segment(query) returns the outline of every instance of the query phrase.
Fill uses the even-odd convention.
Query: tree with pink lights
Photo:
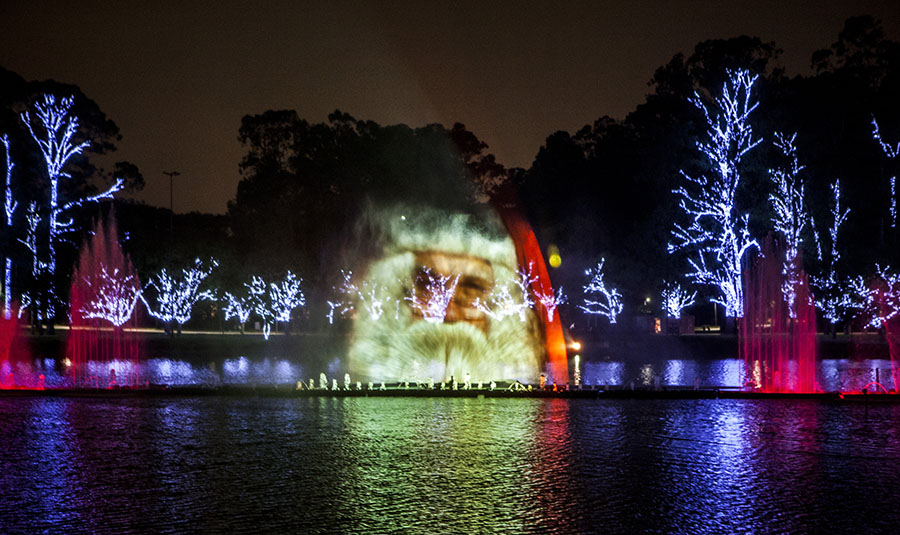
[[[708,140],[697,143],[697,147],[710,163],[710,171],[707,176],[693,177],[682,171],[687,184],[674,191],[680,198],[679,207],[690,219],[686,226],[676,223],[672,241],[668,246],[669,251],[688,250],[693,254],[688,260],[692,270],[686,275],[698,283],[717,287],[721,295],[713,301],[724,306],[726,317],[743,317],[742,259],[747,251],[758,246],[756,240],[751,238],[748,227],[749,214],[739,214],[736,204],[736,195],[741,177],[740,167],[744,156],[759,144],[760,140],[754,139],[749,117],[759,104],[752,99],[752,88],[758,77],[742,71],[728,71],[728,78],[719,97],[715,98],[716,108],[711,111],[696,92],[691,101],[703,114],[707,122],[706,136]]]

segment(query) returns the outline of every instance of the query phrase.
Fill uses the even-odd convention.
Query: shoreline
[[[149,397],[253,397],[320,398],[399,397],[416,398],[466,398],[475,399],[490,398],[523,399],[527,398],[548,399],[616,399],[620,400],[641,399],[693,400],[697,399],[792,400],[811,400],[841,402],[853,402],[900,403],[900,395],[885,393],[872,394],[831,392],[803,393],[746,391],[735,389],[711,388],[669,387],[664,390],[577,388],[559,391],[534,389],[530,390],[489,389],[449,390],[417,388],[389,387],[385,389],[359,390],[297,389],[291,385],[261,386],[228,386],[208,387],[152,385],[144,388],[56,388],[34,389],[22,388],[0,389],[0,398],[48,397],[99,398],[105,399]]]

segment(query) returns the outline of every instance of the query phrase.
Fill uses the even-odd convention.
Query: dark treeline
[[[900,142],[900,44],[885,37],[879,23],[870,17],[849,18],[834,43],[812,54],[810,74],[790,76],[780,65],[778,45],[747,36],[699,43],[690,54],[678,54],[653,73],[645,100],[622,120],[604,116],[576,131],[551,133],[528,169],[505,169],[488,151],[488,146],[462,124],[425,126],[381,125],[336,111],[323,123],[309,123],[292,110],[272,110],[243,118],[238,137],[247,152],[239,164],[242,178],[225,216],[193,214],[175,216],[173,231],[168,210],[119,199],[115,207],[125,248],[143,278],[165,266],[181,266],[197,256],[213,256],[221,260],[212,285],[235,291],[254,274],[278,278],[289,268],[304,278],[312,315],[319,318],[323,301],[344,268],[370,253],[374,237],[366,234],[364,215],[371,207],[399,202],[466,211],[484,210],[497,190],[514,187],[543,247],[558,246],[563,264],[550,275],[570,293],[570,308],[580,301],[585,269],[605,256],[608,278],[624,295],[626,313],[657,312],[662,280],[684,282],[685,256],[665,252],[674,221],[684,219],[673,191],[683,180],[680,169],[696,177],[707,172],[708,161],[695,148],[706,128],[702,114],[687,100],[696,92],[708,100],[720,91],[728,69],[747,69],[761,76],[754,89],[760,105],[751,120],[756,136],[764,140],[746,159],[738,199],[739,209],[750,212],[753,235],[763,237],[772,229],[768,171],[780,163],[772,143],[775,132],[796,133],[807,200],[824,247],[830,246],[827,228],[831,221],[831,183],[840,178],[843,203],[853,211],[841,231],[839,272],[849,275],[870,275],[876,263],[900,265],[899,232],[890,225],[890,179],[898,170],[873,139],[871,120],[876,117],[886,141]],[[40,93],[75,94],[82,138],[94,140],[89,150],[73,159],[67,188],[95,188],[115,175],[127,178],[132,189],[142,185],[139,169],[124,161],[108,171],[91,167],[91,156],[114,151],[119,129],[77,87],[51,82],[28,82],[2,69],[0,131],[11,136],[15,194],[21,205],[46,194],[38,153],[18,117]],[[12,229],[4,229],[3,246],[16,260],[15,287],[28,287],[30,259],[19,243],[24,223],[19,219]],[[70,273],[83,233],[61,255],[61,289]],[[109,203],[88,206],[78,214],[78,225],[85,230]],[[808,272],[820,272],[811,235],[805,238],[803,255]]]
[[[842,256],[837,271],[847,275],[870,275],[876,263],[896,265],[900,259],[897,230],[890,227],[890,177],[898,172],[873,139],[871,120],[876,117],[886,140],[900,140],[900,44],[885,37],[879,23],[868,16],[848,19],[837,40],[811,57],[812,75],[790,77],[780,66],[778,45],[747,36],[699,43],[690,55],[678,54],[654,73],[646,100],[622,121],[604,117],[574,133],[560,132],[550,135],[529,170],[513,170],[512,175],[543,243],[555,243],[575,269],[558,271],[561,280],[569,289],[583,285],[580,269],[605,255],[610,280],[622,289],[627,310],[637,311],[647,296],[657,302],[663,280],[676,281],[688,269],[684,255],[666,253],[674,222],[686,220],[672,191],[684,182],[680,169],[695,177],[708,172],[708,162],[696,148],[707,127],[702,113],[687,100],[696,90],[703,98],[717,95],[724,81],[726,69],[746,69],[761,76],[755,87],[760,107],[750,116],[755,135],[764,141],[747,155],[737,199],[739,211],[751,213],[751,232],[760,239],[772,230],[768,171],[781,163],[773,144],[775,132],[796,133],[807,203],[824,247],[831,247],[828,232],[833,202],[830,186],[837,178],[841,180],[842,204],[853,210],[839,234],[838,246]],[[820,273],[813,236],[806,235],[803,254],[807,272]]]

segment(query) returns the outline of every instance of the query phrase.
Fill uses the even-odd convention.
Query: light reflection
[[[67,414],[68,400],[45,398],[36,398],[31,402],[29,423],[25,430],[24,438],[28,444],[23,453],[32,458],[31,465],[43,467],[39,479],[30,482],[38,487],[34,493],[39,501],[39,517],[50,525],[79,525],[81,519],[78,512],[70,507],[73,497],[83,490],[77,476],[81,473],[77,456],[77,441]]]
[[[617,361],[605,362],[584,362],[583,367],[584,369],[583,375],[584,383],[594,385],[622,385],[625,363]]]
[[[226,359],[223,364],[224,383],[246,383],[247,381],[249,369],[249,362],[247,358],[242,356],[236,359]]]
[[[676,359],[672,359],[667,361],[665,368],[663,381],[667,385],[685,385],[693,381],[692,378],[689,382],[685,376],[684,365],[684,361]]]

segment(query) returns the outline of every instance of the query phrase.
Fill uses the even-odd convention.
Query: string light
[[[193,306],[201,300],[215,298],[213,292],[207,290],[201,291],[200,286],[218,264],[215,259],[210,259],[206,267],[198,257],[194,262],[193,267],[183,269],[181,279],[170,275],[165,268],[152,277],[148,285],[156,290],[156,306],[152,307],[145,298],[145,292],[140,295],[151,316],[165,322],[175,322],[182,325],[190,319]]]
[[[604,278],[603,268],[605,261],[605,257],[593,268],[586,270],[585,273],[589,278],[588,282],[583,288],[585,295],[584,304],[577,306],[588,314],[601,315],[607,318],[611,324],[615,324],[617,316],[623,311],[623,304],[621,300],[621,294],[614,288],[607,288]],[[597,297],[588,298],[589,295]]]
[[[44,310],[39,310],[37,314],[52,318],[57,300],[54,285],[57,258],[56,247],[63,234],[76,230],[70,211],[87,203],[111,198],[124,187],[124,181],[118,178],[109,189],[97,194],[86,196],[61,204],[59,197],[59,180],[72,177],[63,169],[73,156],[80,154],[91,144],[88,140],[77,144],[74,140],[79,124],[78,119],[70,114],[74,101],[72,97],[65,97],[58,100],[54,95],[44,94],[33,106],[33,113],[26,111],[20,114],[23,122],[42,153],[50,184],[49,193],[48,235],[46,260],[38,262],[37,241],[30,238],[30,250],[35,258],[37,272],[33,273],[35,277],[45,272],[50,286],[47,293],[47,302],[42,303]],[[30,228],[32,233],[36,232],[37,224]]]
[[[769,196],[774,212],[773,222],[775,231],[781,233],[784,239],[784,259],[782,265],[783,282],[782,293],[787,304],[789,317],[797,318],[796,299],[797,286],[802,283],[800,260],[801,233],[811,220],[804,206],[804,188],[799,179],[799,174],[804,168],[799,162],[795,145],[796,133],[788,137],[776,132],[775,144],[790,163],[786,168],[773,169],[768,172],[776,190]]]
[[[670,284],[664,281],[664,290],[662,296],[663,305],[668,317],[680,319],[682,311],[686,308],[692,306],[695,302],[697,292],[688,293],[688,291],[682,288],[678,282]]]
[[[713,115],[696,93],[690,101],[705,115],[709,142],[698,142],[697,147],[709,161],[713,171],[709,177],[692,177],[681,171],[692,191],[682,186],[673,192],[680,197],[679,206],[691,219],[687,226],[676,223],[673,233],[674,242],[668,245],[669,252],[685,249],[691,250],[695,255],[688,260],[692,270],[686,275],[699,284],[713,285],[719,289],[721,297],[712,300],[724,307],[727,317],[743,317],[742,259],[745,253],[759,244],[749,235],[747,214],[739,215],[735,205],[735,198],[740,180],[739,166],[743,157],[761,141],[754,140],[748,117],[759,105],[751,99],[752,87],[758,77],[743,71],[729,71],[721,96],[715,99],[719,112]]]
[[[428,323],[443,323],[447,309],[454,295],[460,277],[458,274],[454,276],[437,274],[426,267],[421,270],[417,277],[417,281],[423,281],[425,289],[424,295],[419,295],[416,290],[416,285],[412,284],[411,294],[406,299],[412,308],[419,311]]]

